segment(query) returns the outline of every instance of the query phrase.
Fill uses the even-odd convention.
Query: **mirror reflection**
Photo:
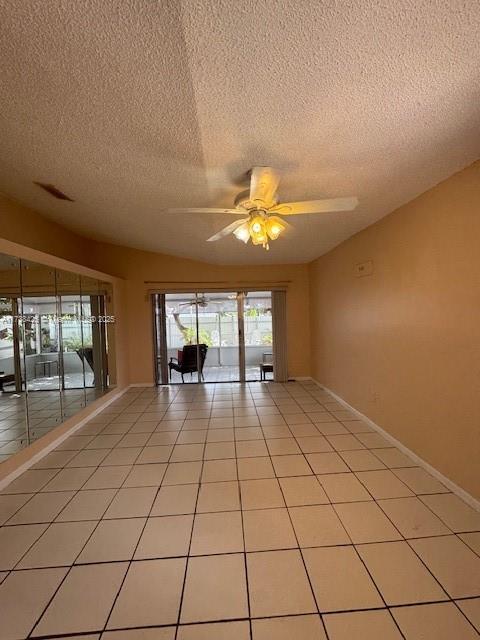
[[[18,451],[44,435],[102,395],[115,384],[113,295],[111,284],[71,272],[6,255],[0,254],[0,463]]]

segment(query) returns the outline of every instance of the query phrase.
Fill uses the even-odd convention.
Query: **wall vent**
[[[75,201],[69,197],[58,189],[54,185],[40,182],[34,181],[34,184],[38,186],[57,199],[73,202]]]

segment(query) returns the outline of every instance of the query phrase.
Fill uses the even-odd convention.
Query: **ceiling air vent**
[[[69,197],[54,186],[55,185],[39,182],[34,181],[34,184],[38,186],[57,199],[73,202],[75,201]]]

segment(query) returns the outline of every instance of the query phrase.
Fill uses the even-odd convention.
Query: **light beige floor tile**
[[[58,469],[30,469],[22,474],[7,485],[0,493],[2,494],[12,494],[33,493],[41,490],[41,488],[49,482],[58,473]]]
[[[182,462],[170,464],[168,466],[163,481],[163,485],[173,485],[194,483],[198,483],[199,481],[202,468],[202,461],[195,461],[193,462]]]
[[[101,638],[104,640],[175,640],[175,627],[140,628],[128,630],[106,631],[102,634]]]
[[[332,614],[328,614],[323,617],[330,640],[402,640],[402,636],[399,631],[390,613],[386,610],[379,610],[377,611],[364,611]]]
[[[353,473],[338,473],[334,474],[324,474],[317,477],[319,481],[332,503],[344,502],[367,501],[373,499],[369,493],[356,477]]]
[[[289,428],[296,438],[311,437],[319,436],[320,435],[316,425],[312,424],[297,424],[295,425],[290,425]]]
[[[470,533],[459,534],[459,536],[476,554],[480,556],[480,532],[474,532]]]
[[[237,465],[235,459],[228,459],[226,460],[213,460],[205,461],[203,467],[201,480],[205,483],[211,482],[228,481],[237,480]]]
[[[316,477],[312,476],[301,476],[297,477],[280,478],[279,481],[287,506],[295,506],[321,504],[325,504],[329,503],[329,499]]]
[[[189,558],[188,563],[182,607],[180,620],[182,623],[221,620],[246,617],[248,613],[245,567],[243,554],[230,554]]]
[[[264,439],[263,430],[259,427],[243,427],[241,428],[236,428],[235,430],[234,437],[235,441],[262,440]]]
[[[320,611],[325,612],[382,607],[382,600],[353,546],[342,546],[340,547],[326,547],[302,550],[303,555]]]
[[[333,435],[348,434],[349,430],[340,422],[320,422],[320,423],[316,421],[315,423],[318,430],[322,435]]]
[[[302,455],[283,455],[281,456],[272,456],[272,463],[277,477],[281,477],[304,476],[313,474],[312,470],[307,462],[306,458]]]
[[[10,518],[27,502],[29,501],[33,494],[27,493],[21,493],[23,494],[9,495],[0,495],[0,525],[4,524]]]
[[[121,487],[132,468],[131,466],[108,466],[104,467],[99,467],[87,481],[83,488],[86,489],[100,489],[117,488]]]
[[[273,508],[285,506],[283,496],[277,479],[262,479],[258,480],[248,480],[240,481],[241,498],[242,510]]]
[[[164,476],[167,466],[164,462],[155,464],[145,464],[133,465],[129,474],[123,484],[124,487],[133,487],[152,486],[159,487]]]
[[[95,436],[85,447],[81,447],[82,449],[85,448],[86,450],[93,449],[111,449],[115,447],[119,443],[122,438],[122,435],[102,435]]]
[[[303,453],[310,453],[329,452],[334,451],[332,447],[329,443],[324,436],[318,435],[317,436],[303,437],[298,438],[298,443]]]
[[[210,417],[209,428],[212,429],[221,429],[226,428],[233,427],[233,417]]]
[[[199,484],[186,484],[188,485],[161,486],[151,511],[151,516],[176,515],[194,513],[196,505]]]
[[[308,462],[315,474],[333,473],[342,472],[349,472],[350,470],[338,453],[334,452],[327,452],[323,453],[305,454]]]
[[[207,432],[206,441],[207,443],[226,442],[232,442],[235,440],[234,429],[232,428],[227,428],[223,429],[212,429]],[[187,433],[193,433],[191,432],[184,432]]]
[[[196,514],[193,531],[190,555],[202,555],[243,552],[244,548],[243,537],[242,520],[240,511],[232,511],[214,513]]]
[[[150,558],[156,558],[177,557],[187,555],[189,550],[191,534],[193,522],[193,515],[178,515],[174,516],[153,517],[149,518],[143,532],[134,556],[135,560]]]
[[[290,640],[294,639],[301,640],[327,640],[320,616],[318,615],[302,615],[300,616],[284,617],[259,620],[253,620],[252,624],[253,640]]]
[[[91,467],[86,467],[84,468],[68,468],[60,470],[54,478],[43,487],[42,491],[46,492],[53,491],[72,491],[80,489],[95,472],[95,469]]]
[[[249,441],[236,441],[236,452],[237,458],[251,457],[262,456],[267,456],[269,455],[265,441],[261,440],[253,440]]]
[[[173,433],[156,433],[152,435],[152,438],[156,437],[161,439],[167,437],[171,438],[169,442],[161,441],[155,442],[155,444],[168,444],[172,443],[176,441],[177,444],[201,444],[206,442],[207,438],[208,430],[196,430],[194,431],[183,431],[179,433],[178,437]]]
[[[53,523],[37,542],[32,547],[19,563],[18,568],[34,568],[64,566],[68,566],[72,564],[93,531],[98,522],[85,521],[84,522],[64,523]]]
[[[349,431],[354,434],[361,433],[375,432],[374,428],[368,425],[362,420],[350,420],[342,422]]]
[[[238,482],[234,481],[230,482],[207,483],[201,485],[198,499],[197,508],[198,513],[239,510],[240,508],[240,502]]]
[[[311,547],[350,544],[350,539],[337,515],[330,505],[319,505],[317,506],[305,506],[288,508],[290,513],[297,538],[301,547]]]
[[[130,465],[134,464],[142,450],[139,446],[134,448],[129,448],[113,449],[104,459],[101,463],[101,466],[120,465]]]
[[[453,603],[441,603],[437,604],[419,605],[408,607],[394,608],[390,610],[407,640],[478,640],[478,634]]]
[[[110,451],[107,449],[99,449],[97,450],[87,450],[81,451],[70,460],[71,461],[65,466],[69,468],[82,467],[96,467],[109,455]]]
[[[63,451],[52,451],[45,456],[32,467],[35,469],[46,469],[63,468],[76,454],[75,452]]]
[[[252,458],[245,458],[239,459],[237,463],[238,469],[238,476],[240,480],[274,478],[275,476],[275,472],[272,465],[270,457],[256,457]]]
[[[358,450],[356,451],[345,451],[340,454],[343,459],[348,465],[352,471],[366,471],[384,469],[385,465],[371,452],[368,450]]]
[[[107,624],[107,629],[143,626],[163,625],[176,624],[180,603],[186,560],[185,558],[166,559],[132,562]]]
[[[77,493],[58,516],[56,521],[70,521],[93,520],[97,520],[101,518],[116,493],[116,489],[107,489],[105,490],[81,491]]]
[[[381,510],[374,502],[349,503],[335,504],[335,510],[351,538],[355,544],[374,542],[393,541],[398,540],[402,537]]]
[[[227,622],[193,625],[180,626],[178,630],[177,640],[224,640],[228,638],[228,640],[250,640],[250,627],[248,621],[235,621],[231,622]]]
[[[252,617],[258,617],[316,613],[317,610],[299,550],[287,550],[285,551],[272,551],[247,554],[247,564],[251,612]]]
[[[150,437],[148,433],[128,433],[121,439],[117,446],[118,448],[129,447],[144,447]]]
[[[245,548],[247,552],[256,551],[270,550],[294,548],[298,546],[290,520],[288,512],[286,508],[280,508],[276,509],[254,510],[244,512],[243,519],[245,542]]]
[[[134,551],[146,521],[145,518],[130,518],[126,519],[104,520],[100,522],[89,540],[77,559],[77,563],[92,563],[122,561],[130,560],[133,556]]]
[[[105,631],[101,637],[104,640],[175,640],[175,627],[169,627],[139,628],[129,630]],[[84,639],[84,635],[79,637]]]
[[[103,628],[128,566],[127,563],[104,564],[77,566],[72,568],[35,628],[33,635],[50,635],[92,631]]]
[[[402,498],[385,500],[381,500],[377,503],[405,538],[411,538],[426,537],[440,535],[445,535],[451,533],[438,517],[433,514],[417,497],[412,498]]]
[[[292,437],[293,432],[291,430],[287,425],[273,425],[271,426],[263,426],[262,429],[265,439],[288,438]]]
[[[170,462],[182,462],[195,461],[202,460],[203,456],[204,446],[203,444],[178,444],[174,446],[172,453],[170,457]]]
[[[205,460],[211,460],[224,459],[235,458],[235,444],[232,442],[211,442],[206,444],[205,448],[205,452],[204,456]]]
[[[480,558],[472,551],[457,537],[449,536],[412,540],[408,542],[452,598],[459,598],[473,596],[480,596]]]
[[[353,435],[351,434],[342,434],[338,435],[325,436],[332,447],[337,451],[342,451],[363,449],[365,448],[364,444]]]
[[[76,450],[81,450],[94,440],[96,436],[88,435],[73,435],[66,439],[56,447],[55,451]],[[101,447],[92,447],[95,448],[103,448]],[[119,437],[117,441],[120,439]]]
[[[148,515],[156,496],[157,491],[157,487],[140,487],[138,488],[123,488],[118,491],[108,508],[103,517],[107,519],[123,518],[140,517],[144,517]]]
[[[410,489],[394,475],[392,471],[388,470],[365,471],[356,473],[357,478],[361,481],[376,500],[390,498],[396,498],[412,496],[414,495]]]
[[[173,449],[173,446],[149,446],[144,448],[138,457],[136,461],[137,464],[162,463],[168,462]]]
[[[301,452],[300,448],[294,438],[274,438],[266,441],[267,445],[270,455],[281,455],[296,454],[300,454]]]
[[[444,493],[449,492],[447,488],[421,467],[413,467],[409,468],[404,468],[396,469],[392,472],[416,494],[425,494]]]
[[[373,452],[388,468],[395,468],[414,467],[417,465],[413,460],[396,448],[388,445],[388,442],[385,447],[375,448]],[[376,434],[370,434],[373,436]]]
[[[447,595],[406,542],[390,542],[386,543],[362,545],[357,546],[357,550],[388,606],[447,600]]]
[[[0,570],[9,570],[14,568],[17,563],[28,550],[44,532],[48,525],[46,524],[31,524],[29,525],[21,525],[14,527],[4,527],[0,528]]]
[[[461,600],[456,601],[457,606],[458,606],[476,629],[480,634],[480,598],[473,598],[475,599]]]
[[[361,433],[357,434],[358,440],[365,445],[368,449],[372,449],[385,448],[392,446],[391,443],[378,433],[373,432],[371,433]]]
[[[480,531],[480,512],[475,510],[454,494],[448,493],[449,494],[427,495],[421,496],[421,500],[451,529],[456,532]]]
[[[1,634],[2,640],[18,640],[22,638],[26,638],[61,582],[67,572],[67,568],[58,568],[56,569],[43,569],[11,572],[0,586],[0,608]]]
[[[8,522],[8,524],[21,524],[50,522],[54,520],[57,515],[74,496],[74,492],[56,492],[54,493],[39,493],[33,496]]]

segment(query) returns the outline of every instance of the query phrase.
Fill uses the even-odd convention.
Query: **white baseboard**
[[[134,388],[149,387],[149,388],[157,386],[155,384],[155,383],[150,382],[146,382],[144,383],[133,383],[129,385],[129,388]]]
[[[474,509],[480,511],[480,501],[445,476],[435,468],[378,425],[366,416],[352,406],[341,397],[330,389],[313,378],[308,378],[318,386],[330,394],[336,400],[360,419],[370,426],[387,440],[409,457],[416,463],[423,468]]]
[[[111,396],[91,413],[77,422],[38,452],[27,461],[16,468],[0,480],[0,490],[4,489],[10,483],[23,473],[42,459],[49,453],[55,449],[64,441],[106,408],[112,403],[121,397],[129,388],[129,385],[117,392],[112,392]]]

